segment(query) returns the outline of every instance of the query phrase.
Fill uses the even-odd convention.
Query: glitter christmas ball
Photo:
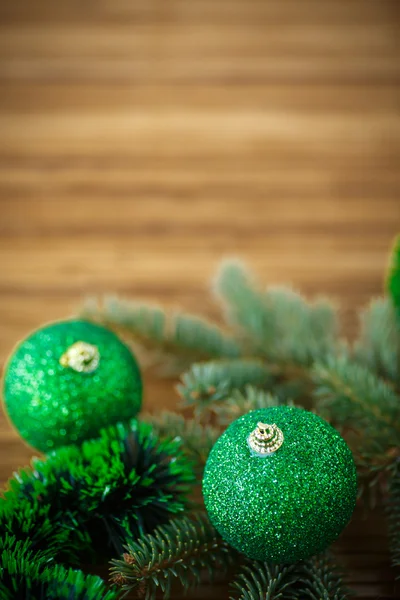
[[[208,457],[203,480],[203,494],[209,518],[222,537],[235,548],[251,558],[278,563],[292,563],[321,552],[335,540],[351,518],[355,506],[357,490],[356,471],[351,451],[344,440],[334,428],[315,414],[302,409],[284,406],[279,406],[251,412],[234,421],[216,442]]]
[[[23,439],[38,450],[45,452],[63,445],[78,443],[98,435],[100,429],[116,422],[128,420],[136,415],[141,406],[142,386],[139,368],[136,361],[127,346],[112,332],[90,322],[73,320],[54,323],[36,331],[18,345],[7,364],[4,377],[4,400],[6,412]]]

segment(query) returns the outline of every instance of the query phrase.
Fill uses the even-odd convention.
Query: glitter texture
[[[335,429],[317,415],[302,409],[284,406],[279,406],[250,412],[233,422],[217,441],[211,451],[206,464],[203,482],[203,494],[209,518],[222,537],[235,548],[251,558],[278,563],[290,563],[307,558],[322,551],[334,541],[349,521],[355,506],[357,491],[356,470],[351,451],[344,440]],[[271,454],[262,456],[255,454],[248,445],[248,437],[256,428],[259,423],[275,425],[283,432],[284,440],[280,448]]]
[[[55,323],[38,330],[18,345],[7,364],[4,379],[4,402],[9,417],[23,439],[38,450],[46,452],[63,445],[78,443],[96,436],[101,429],[119,421],[126,421],[135,416],[141,407],[142,386],[139,368],[128,347],[112,332],[100,326],[84,321],[66,321]],[[74,369],[61,359],[70,348],[79,344],[88,344],[98,351],[96,369],[88,371]]]

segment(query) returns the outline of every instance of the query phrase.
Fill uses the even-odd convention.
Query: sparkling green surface
[[[24,440],[39,450],[45,452],[60,446],[79,442],[96,436],[101,428],[109,426],[118,421],[125,421],[135,416],[141,407],[142,386],[139,368],[128,347],[112,332],[100,326],[84,321],[64,321],[55,323],[36,331],[17,346],[6,367],[4,378],[4,402],[9,418]],[[93,372],[78,372],[72,368],[60,365],[60,359],[70,346],[80,341],[96,346],[100,356],[99,364]]]
[[[292,562],[309,557],[323,550],[334,541],[349,521],[355,506],[357,488],[355,464],[350,449],[336,430],[325,421],[311,412],[292,407],[280,406],[250,412],[232,423],[217,441],[208,457],[203,480],[203,492],[206,508],[212,523],[224,539],[234,547],[251,558],[277,563]],[[284,441],[281,447],[272,455],[260,457],[253,454],[247,443],[247,438],[259,422],[275,424],[283,431]]]

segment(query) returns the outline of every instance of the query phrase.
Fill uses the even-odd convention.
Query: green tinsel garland
[[[9,482],[0,502],[0,539],[9,541],[3,543],[1,574],[4,589],[11,589],[25,598],[23,590],[31,579],[37,588],[52,583],[68,581],[78,589],[97,589],[93,580],[88,581],[82,576],[64,572],[60,566],[44,569],[44,557],[68,565],[93,562],[103,563],[112,556],[122,553],[126,539],[135,539],[141,534],[150,532],[186,508],[189,485],[194,479],[192,465],[183,453],[180,440],[160,439],[153,433],[151,425],[134,421],[126,425],[121,424],[102,431],[100,439],[87,441],[80,446],[71,446],[59,449],[40,460],[35,458],[32,468],[21,469]],[[47,595],[37,596],[32,592],[30,598],[65,597]],[[81,597],[87,599],[104,597],[96,594]],[[72,598],[80,598],[77,590]]]

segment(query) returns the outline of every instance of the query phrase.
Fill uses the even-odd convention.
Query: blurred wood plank
[[[0,365],[17,342],[41,323],[73,314],[86,294],[115,293],[183,307],[218,319],[221,313],[209,294],[209,283],[221,258],[234,255],[245,259],[264,283],[291,283],[309,296],[328,294],[340,304],[343,331],[352,337],[357,329],[357,310],[382,290],[387,251],[400,223],[399,4],[398,0],[170,0],[106,0],[60,3],[49,0],[0,2]],[[360,600],[398,598],[389,564],[384,516],[378,512],[364,522],[360,510],[336,547]],[[0,484],[17,468],[28,463],[32,454],[0,414]],[[146,407],[173,406],[177,400],[172,385],[150,380],[146,382]],[[229,589],[220,583],[194,591],[192,598],[227,598]]]

